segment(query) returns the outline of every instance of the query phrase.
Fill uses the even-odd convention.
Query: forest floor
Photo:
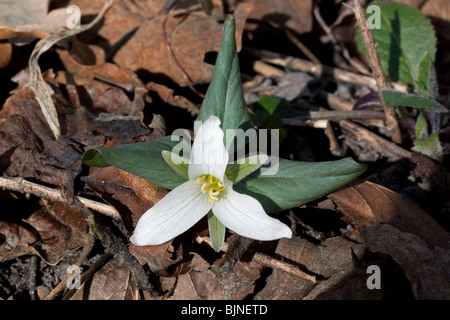
[[[411,109],[410,116],[399,120],[401,143],[391,138],[382,119],[369,117],[375,109],[357,108],[368,100],[372,103],[376,86],[367,61],[357,48],[355,40],[356,24],[353,11],[337,1],[217,0],[208,15],[197,1],[166,2],[161,0],[115,1],[107,12],[102,12],[104,1],[32,1],[20,0],[0,11],[0,204],[0,299],[23,300],[63,299],[86,300],[138,300],[221,299],[245,300],[450,299],[450,279],[448,268],[450,260],[450,173],[449,168],[450,128],[448,117],[443,119],[439,134],[444,156],[440,162],[417,152],[413,147],[416,112]],[[277,114],[271,119],[285,134],[280,151],[280,157],[301,161],[329,161],[349,157],[368,166],[367,171],[349,185],[303,206],[278,213],[274,216],[290,226],[294,234],[293,238],[267,242],[253,241],[228,231],[223,251],[215,252],[210,245],[206,219],[178,237],[162,245],[138,247],[130,244],[129,238],[140,216],[168,192],[148,182],[113,167],[97,168],[87,166],[80,161],[87,148],[156,140],[178,128],[192,128],[211,78],[220,42],[224,17],[232,12],[236,22],[236,36],[245,99],[251,111],[259,107],[265,96],[280,98],[288,109],[317,115],[301,119]],[[450,41],[448,33],[450,14],[440,0],[398,0],[418,9],[433,22],[438,42],[435,64],[439,86],[439,103],[450,108]],[[32,88],[42,70],[44,89],[49,92],[56,109],[61,136],[57,139],[42,111]],[[81,15],[81,29],[69,29],[36,57],[38,40],[58,32],[77,12]],[[85,29],[97,16],[101,21]],[[67,11],[68,5],[75,5],[75,11]]]

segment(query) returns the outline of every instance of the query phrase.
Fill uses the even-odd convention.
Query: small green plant
[[[396,107],[400,112],[402,107],[412,107],[420,110],[420,115],[416,121],[416,137],[414,144],[417,151],[442,162],[443,156],[436,126],[427,126],[427,122],[439,117],[441,113],[449,111],[437,102],[438,90],[434,65],[436,50],[436,40],[433,27],[428,19],[418,10],[404,4],[389,2],[374,1],[371,5],[379,8],[378,12],[380,21],[379,27],[371,29],[372,36],[378,45],[378,51],[383,71],[392,81],[409,85],[414,89],[409,93],[388,89],[379,90],[388,109]],[[357,37],[358,45],[361,51],[366,52],[360,33]],[[371,13],[366,13],[369,18]]]
[[[152,208],[145,213],[139,222],[133,239],[138,245],[163,243],[186,230],[204,216],[208,217],[209,234],[215,250],[219,251],[223,245],[226,226],[241,235],[260,240],[268,240],[291,236],[289,228],[266,214],[296,207],[325,195],[348,183],[364,172],[367,167],[347,158],[335,161],[310,163],[293,161],[278,158],[272,150],[272,154],[246,152],[243,157],[237,157],[235,162],[228,160],[246,144],[237,134],[255,131],[244,100],[235,39],[235,23],[232,16],[228,16],[225,21],[221,43],[211,83],[206,94],[197,119],[200,124],[191,150],[191,143],[174,134],[154,141],[108,147],[97,147],[86,151],[82,161],[89,166],[114,166],[143,178],[172,191]],[[203,155],[203,160],[196,161],[194,155]],[[199,200],[198,205],[192,206],[193,201]],[[210,132],[205,138],[204,131]],[[271,111],[266,111],[267,119]]]

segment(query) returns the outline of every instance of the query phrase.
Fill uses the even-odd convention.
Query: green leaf
[[[168,136],[152,141],[121,145],[113,147],[98,147],[87,150],[83,156],[82,160],[86,165],[103,167],[108,166],[113,166],[141,177],[167,189],[173,189],[187,180],[174,171],[166,162],[162,156],[162,151],[172,151],[175,146],[186,143],[185,140],[180,141],[172,141],[170,136]]]
[[[223,245],[224,241],[226,228],[225,227],[219,220],[216,216],[213,215],[212,211],[210,211],[207,216],[209,233],[213,248],[216,252],[220,251]]]
[[[189,179],[188,172],[189,163],[190,159],[185,158],[173,152],[168,151],[163,149],[162,154],[162,155],[167,164],[178,174],[182,177],[187,180]]]
[[[428,127],[427,122],[425,118],[422,113],[420,113],[416,121],[416,138],[419,139],[426,139],[428,136]]]
[[[202,104],[197,120],[200,121],[205,121],[212,115],[217,116],[221,121],[221,126],[225,133],[224,142],[226,146],[230,146],[234,136],[231,134],[226,134],[227,129],[248,128],[250,119],[247,111],[247,107],[244,99],[235,38],[235,22],[232,15],[228,15],[225,21],[223,31],[220,47],[215,65],[213,76]]]
[[[241,193],[247,194],[257,199],[268,213],[276,212],[296,207],[319,198],[345,185],[360,175],[366,170],[366,166],[355,162],[350,157],[336,161],[320,162],[301,162],[279,159],[278,172],[275,165],[273,174],[269,175],[270,170],[264,171],[268,169],[263,166],[233,186],[234,190]],[[272,156],[269,160],[272,166],[276,161]]]
[[[449,112],[446,108],[437,102],[427,98],[420,96],[414,95],[399,91],[386,89],[380,91],[385,102],[387,107],[391,107],[404,106],[412,107],[420,109],[424,109],[433,110],[437,112]]]
[[[417,81],[416,82],[416,87],[418,91],[422,96],[426,97],[430,97],[430,91],[432,84],[432,69],[434,70],[433,62],[433,58],[430,53],[429,51],[424,57],[421,62],[420,65],[420,70]]]
[[[228,164],[226,170],[226,174],[229,180],[233,181],[234,184],[238,182],[250,174],[258,169],[268,160],[268,156],[264,155],[254,155],[241,160],[240,160],[235,163]]]
[[[384,72],[390,77],[392,81],[399,81],[407,84],[416,85],[416,80],[422,81],[429,78],[431,64],[424,69],[424,59],[427,55],[433,63],[436,52],[436,40],[433,27],[430,22],[419,10],[404,4],[399,3],[375,1],[370,4],[380,7],[380,19],[381,25],[379,29],[371,29],[372,34],[375,41],[378,45],[378,51]],[[364,45],[360,33],[357,36],[358,45],[361,51],[365,52]],[[428,86],[424,83],[422,90],[428,91]],[[366,16],[371,17],[370,12]]]
[[[439,139],[439,137],[437,133],[433,133],[426,139],[417,139],[413,141],[415,146],[415,150],[418,152],[438,161],[442,162],[443,160],[443,149]]]

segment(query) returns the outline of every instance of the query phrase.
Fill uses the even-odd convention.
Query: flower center
[[[201,188],[202,193],[209,193],[208,201],[211,202],[215,200],[218,200],[220,194],[224,189],[223,183],[217,178],[211,175],[204,174],[196,180],[196,182],[202,185]]]

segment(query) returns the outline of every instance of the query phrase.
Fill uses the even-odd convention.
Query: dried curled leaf
[[[48,90],[38,63],[40,56],[60,40],[73,36],[89,29],[101,20],[104,14],[109,8],[113,4],[114,0],[107,0],[102,10],[92,22],[78,29],[65,29],[57,33],[48,36],[40,40],[36,45],[29,59],[29,66],[31,78],[31,88],[35,94],[35,97],[39,104],[46,120],[52,132],[56,139],[59,139],[61,135],[61,131],[57,112],[49,91]]]

